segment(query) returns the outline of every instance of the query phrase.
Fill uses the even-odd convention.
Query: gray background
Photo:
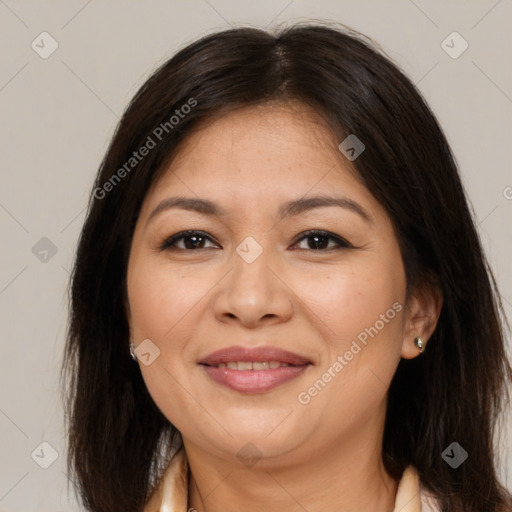
[[[0,306],[2,343],[0,401],[0,512],[58,512],[79,510],[74,497],[66,493],[65,454],[62,407],[58,393],[58,370],[62,356],[67,315],[67,281],[93,178],[122,111],[151,71],[179,48],[205,33],[239,24],[263,27],[313,18],[342,22],[372,37],[401,66],[426,97],[444,129],[459,164],[486,251],[501,289],[508,318],[512,309],[512,274],[509,255],[512,247],[512,182],[510,145],[512,140],[512,30],[512,2],[508,0],[451,1],[399,0],[390,1],[298,1],[282,0],[254,2],[229,0],[152,1],[0,1],[0,31],[2,58],[0,69],[1,153],[0,217],[2,240],[0,275]],[[512,427],[508,416],[504,437],[499,441],[500,473],[505,484],[512,489]],[[455,30],[470,44],[458,58],[451,58],[441,44]],[[58,42],[58,49],[45,60],[30,46],[34,40],[40,52],[51,49],[50,40],[38,36],[45,30]],[[452,52],[460,50],[463,41],[447,39]],[[40,443],[47,442],[59,456],[46,470],[39,466],[51,463],[52,448]]]

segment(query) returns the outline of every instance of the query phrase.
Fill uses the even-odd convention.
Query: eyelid
[[[356,248],[344,238],[331,232],[319,229],[311,229],[301,232],[294,240],[292,245],[295,245],[302,240],[316,235],[331,239],[335,241],[338,247],[327,249],[297,249],[300,250],[305,250],[315,252],[328,252],[333,250],[347,248]],[[199,251],[208,248],[201,248],[192,250],[173,247],[172,244],[183,238],[190,236],[200,236],[212,242],[216,243],[212,237],[205,232],[200,230],[184,230],[166,238],[159,246],[160,251],[177,249],[179,251],[186,251],[190,252]]]
[[[168,237],[158,246],[161,251],[175,249],[185,251],[188,249],[183,249],[174,247],[170,244],[174,243],[183,238],[194,236],[194,235],[203,237],[211,241],[214,241],[212,237],[205,232],[200,230],[184,230]],[[197,252],[202,249],[196,249]],[[188,250],[190,252],[193,251]]]
[[[304,250],[308,250],[314,252],[328,252],[329,250],[347,248],[355,248],[349,241],[342,237],[331,232],[320,229],[311,229],[300,233],[296,238],[293,243],[293,245],[302,240],[316,235],[332,239],[337,243],[337,247],[329,249],[320,250],[310,249],[301,249]]]

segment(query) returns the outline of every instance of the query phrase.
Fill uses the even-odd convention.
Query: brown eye
[[[300,248],[302,250],[308,250],[319,251],[353,247],[351,244],[342,238],[329,232],[318,230],[310,230],[312,231],[305,232],[302,237],[297,241],[307,240],[307,247]],[[329,247],[329,241],[334,241],[334,246]]]
[[[180,232],[166,239],[160,246],[160,250],[186,250],[190,251],[211,248],[204,245],[209,241],[212,242],[212,238],[202,231],[192,230]],[[302,234],[303,236],[296,241],[295,244],[303,240],[307,240],[307,247],[301,247],[300,250],[323,251],[327,251],[354,247],[344,239],[332,233],[320,230],[311,230]]]
[[[209,248],[204,246],[207,240],[211,240],[211,238],[201,231],[189,230],[191,231],[184,231],[176,234],[165,240],[160,246],[160,250],[171,250],[175,249],[182,250],[196,250]],[[181,247],[176,244],[182,240],[184,241]]]

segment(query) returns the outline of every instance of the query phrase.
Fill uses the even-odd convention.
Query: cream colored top
[[[188,512],[188,463],[182,447],[175,455],[166,469],[158,486],[143,512]],[[417,471],[413,466],[407,466],[398,485],[395,503],[394,512],[440,512],[440,506],[435,498],[426,491],[421,484]]]

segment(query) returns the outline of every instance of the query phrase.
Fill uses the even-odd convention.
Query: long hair
[[[382,453],[386,470],[397,479],[409,463],[417,468],[423,485],[440,498],[443,512],[475,512],[504,510],[508,494],[498,481],[493,453],[493,438],[498,418],[508,401],[507,383],[512,381],[512,370],[506,354],[503,327],[504,316],[496,284],[485,258],[451,150],[437,120],[417,89],[396,65],[371,40],[349,29],[319,23],[287,27],[274,33],[252,28],[236,28],[208,35],[188,45],[158,68],[137,92],[120,121],[96,177],[71,276],[69,323],[61,376],[66,378],[65,408],[68,427],[68,471],[88,511],[99,512],[141,511],[171,458],[171,446],[180,434],[153,403],[138,368],[129,357],[126,282],[127,263],[134,228],[144,196],[177,151],[180,142],[200,123],[240,107],[274,101],[300,101],[321,114],[340,142],[353,133],[365,144],[365,151],[352,163],[366,187],[383,206],[393,222],[402,253],[408,289],[426,283],[440,288],[444,300],[438,324],[422,357],[400,361],[389,390]],[[456,470],[446,463],[441,454],[454,440],[470,454]],[[142,159],[133,155],[151,140],[154,144]]]

